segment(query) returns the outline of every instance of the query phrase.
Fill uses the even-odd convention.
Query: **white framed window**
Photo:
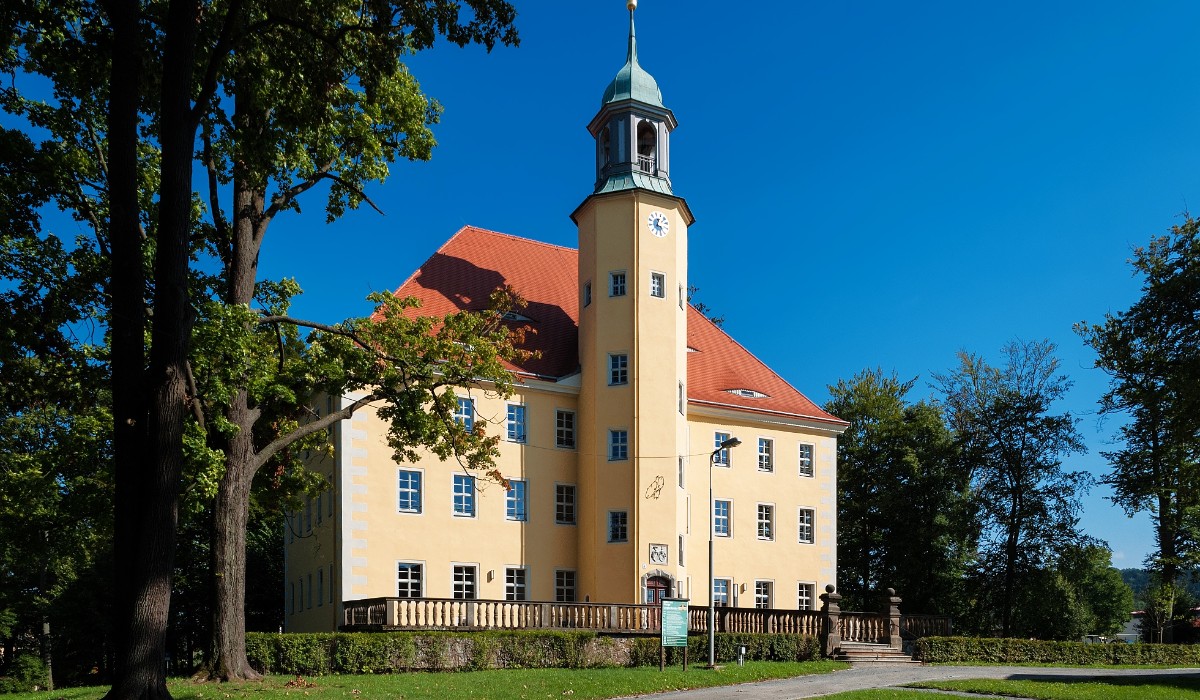
[[[682,283],[678,285],[678,304],[680,309],[683,310],[685,309],[685,293],[684,286]]]
[[[567,524],[572,525],[576,524],[576,487],[572,484],[563,484],[559,483],[555,485],[555,521],[559,524]]]
[[[774,447],[773,440],[768,438],[758,438],[758,470],[764,472],[772,472],[774,463]]]
[[[730,598],[732,587],[731,579],[726,578],[713,578],[713,605],[718,606],[727,607],[732,603]]]
[[[768,609],[772,608],[772,594],[773,582],[768,580],[755,580],[755,608],[760,609]]]
[[[609,272],[609,297],[617,297],[626,295],[626,273],[622,271]]]
[[[624,385],[628,383],[628,354],[609,354],[609,386]]]
[[[560,569],[555,571],[555,602],[576,602],[576,572],[573,570],[564,570]]]
[[[400,469],[398,473],[398,512],[418,514],[422,512],[422,484],[423,474],[420,470]]]
[[[574,411],[556,410],[556,447],[570,449],[574,449],[576,445],[575,430],[575,415]]]
[[[527,439],[527,406],[520,404],[508,404],[507,409],[507,419],[506,423],[507,433],[507,440],[511,442],[521,443],[525,443]]]
[[[475,517],[476,510],[475,505],[475,478],[469,475],[459,474],[453,474],[453,515],[459,517]]]
[[[732,537],[732,500],[718,500],[713,501],[713,521],[714,535],[718,537]]]
[[[608,516],[608,536],[607,541],[610,543],[621,543],[628,542],[628,515],[627,511],[609,511]]]
[[[590,280],[585,283],[583,290],[583,306],[586,307],[590,305],[592,300],[592,286]]]
[[[509,567],[505,569],[505,600],[512,601],[523,601],[528,600],[527,589],[527,570],[523,567]]]
[[[686,566],[685,559],[685,540],[684,535],[681,534],[677,536],[678,562],[679,566]]]
[[[730,439],[730,434],[725,432],[714,432],[714,449],[717,450],[714,465],[720,467],[730,467],[730,448],[721,448],[721,444]]]
[[[516,521],[526,521],[528,516],[527,507],[527,482],[523,480],[517,480],[509,479],[509,487],[506,493],[506,519]]]
[[[798,472],[801,477],[814,477],[814,466],[813,462],[814,452],[814,445],[801,442],[798,446]]]
[[[682,380],[678,382],[677,391],[677,410],[680,415],[686,415],[685,406],[686,403],[685,398],[685,390],[683,381]]]
[[[470,398],[461,397],[457,399],[456,408],[453,417],[455,422],[462,426],[466,431],[473,431],[474,411],[474,401]]]
[[[477,566],[473,564],[454,564],[452,568],[452,598],[473,600],[477,598]]]
[[[628,431],[624,430],[609,430],[609,461],[623,461],[628,459]]]
[[[774,506],[771,504],[758,503],[757,506],[757,538],[760,540],[774,540]]]
[[[815,583],[809,582],[800,582],[798,585],[798,610],[814,610],[815,592]]]
[[[815,530],[814,526],[815,522],[815,511],[810,508],[805,508],[801,507],[798,512],[798,542],[805,544],[813,544],[815,540],[814,536]]]
[[[397,568],[398,572],[398,589],[397,598],[418,598],[423,597],[423,563],[417,562],[398,562]]]
[[[679,488],[685,488],[685,474],[686,470],[685,465],[685,456],[678,456],[677,461],[677,482]]]
[[[650,279],[650,296],[657,298],[665,298],[665,274],[657,272],[651,272]]]

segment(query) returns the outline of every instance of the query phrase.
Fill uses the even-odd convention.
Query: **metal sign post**
[[[683,647],[683,670],[687,671],[688,643],[688,599],[676,598],[662,598],[661,603],[661,638],[660,671],[665,669],[666,647]]]

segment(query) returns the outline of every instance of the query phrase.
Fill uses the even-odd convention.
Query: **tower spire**
[[[627,58],[627,63],[631,65],[637,63],[636,39],[634,17],[634,12],[637,6],[637,0],[628,0],[627,5],[630,16],[630,23]]]

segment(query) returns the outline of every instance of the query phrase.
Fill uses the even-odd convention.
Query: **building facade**
[[[480,388],[463,393],[457,420],[489,422],[504,437],[497,465],[509,488],[431,455],[415,463],[396,463],[386,442],[386,425],[368,409],[333,429],[333,454],[314,459],[310,467],[326,474],[333,487],[290,517],[285,535],[285,618],[288,631],[329,631],[339,626],[342,602],[378,596],[618,603],[653,602],[672,594],[706,606],[713,595],[718,605],[788,609],[816,608],[818,591],[836,579],[836,440],[847,424],[823,411],[687,303],[688,228],[694,221],[687,204],[671,190],[669,140],[676,123],[654,79],[638,64],[632,9],[627,57],[588,127],[596,143],[595,188],[571,216],[578,229],[578,250],[470,227],[461,229],[395,292],[422,299],[422,312],[437,315],[483,306],[496,287],[509,284],[529,302],[518,318],[533,329],[525,344],[539,354],[511,367],[518,379],[516,394],[506,399]],[[708,588],[709,522],[715,544],[713,589]],[[318,400],[318,410],[337,410],[355,397]],[[719,449],[733,437],[742,444]]]

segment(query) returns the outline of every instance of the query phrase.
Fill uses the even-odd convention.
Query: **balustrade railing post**
[[[886,620],[887,630],[887,642],[892,649],[902,649],[901,616],[898,605],[903,601],[896,595],[895,589],[889,588],[885,591],[883,613]]]
[[[543,603],[540,607],[540,614],[539,627],[546,628],[551,626],[551,605],[548,603]]]
[[[840,630],[840,611],[839,602],[843,596],[835,592],[835,588],[831,583],[825,587],[826,593],[819,595],[822,602],[822,612],[824,619],[824,629],[822,635],[822,652],[827,657],[833,657],[841,645]]]
[[[397,611],[398,607],[398,601],[388,599],[385,603],[386,604],[385,613],[385,623],[389,626],[399,626]]]

